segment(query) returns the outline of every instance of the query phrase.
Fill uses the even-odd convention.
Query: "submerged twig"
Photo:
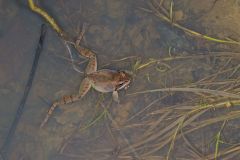
[[[34,0],[28,0],[28,4],[30,8],[33,12],[35,12],[44,18],[51,26],[59,35],[61,37],[66,40],[66,38],[67,38],[65,33],[64,32],[60,27],[50,15],[45,11],[37,6],[33,1]]]
[[[44,40],[46,33],[46,26],[44,25],[42,25],[41,29],[41,33],[37,47],[34,57],[34,59],[30,73],[24,91],[23,96],[17,109],[17,111],[14,119],[3,144],[3,145],[0,150],[1,154],[3,158],[7,157],[7,152],[12,140],[12,138],[14,135],[18,124],[21,117],[22,116],[26,101],[28,97],[30,89],[31,89],[33,80],[35,75],[38,64],[39,58],[42,51]]]

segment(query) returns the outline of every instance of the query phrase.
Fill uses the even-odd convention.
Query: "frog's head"
[[[124,88],[126,90],[129,86],[129,85],[132,80],[132,74],[130,72],[126,71],[118,71],[119,77],[118,83],[116,87],[116,90],[120,90]]]

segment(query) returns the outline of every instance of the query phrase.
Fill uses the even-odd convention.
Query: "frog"
[[[98,70],[97,67],[97,57],[95,53],[91,50],[87,48],[80,45],[81,38],[78,38],[75,43],[75,47],[79,54],[85,58],[87,58],[89,62],[85,70],[85,75],[80,85],[79,92],[76,94],[63,96],[62,98],[54,102],[53,102],[46,115],[40,126],[41,129],[45,124],[46,124],[56,107],[60,105],[64,105],[66,104],[73,103],[83,98],[88,92],[91,88],[92,88],[99,92],[103,93],[107,93],[112,92],[113,98],[113,100],[119,103],[118,92],[120,90],[124,89],[126,90],[128,88],[132,78],[131,73],[128,71],[120,70],[102,69]]]

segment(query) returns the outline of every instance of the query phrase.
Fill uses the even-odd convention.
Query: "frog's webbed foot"
[[[54,102],[48,111],[47,114],[41,124],[40,127],[41,128],[45,125],[52,114],[56,107],[60,105],[72,103],[80,99],[86,95],[86,94],[89,90],[91,86],[91,85],[88,79],[86,77],[82,82],[80,86],[79,93],[75,95],[64,96],[59,100]]]
[[[113,91],[112,96],[114,101],[118,103],[120,103],[118,93],[117,91]]]

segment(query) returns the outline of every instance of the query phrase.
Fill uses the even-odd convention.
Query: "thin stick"
[[[33,12],[35,12],[39,15],[43,17],[51,26],[59,35],[61,37],[64,39],[66,39],[66,34],[64,32],[55,21],[47,12],[40,8],[36,5],[34,4],[33,0],[28,0],[28,4],[30,8]]]
[[[23,112],[27,98],[28,98],[29,92],[32,86],[32,82],[33,82],[36,71],[38,64],[39,58],[42,51],[44,39],[46,34],[46,26],[44,25],[42,25],[41,29],[41,33],[37,47],[34,57],[34,59],[31,70],[29,74],[28,80],[24,90],[23,96],[17,109],[17,111],[14,119],[3,144],[0,150],[1,154],[3,159],[8,159],[7,156],[8,149],[11,143],[12,139],[12,138],[14,135],[19,122],[23,113]]]

